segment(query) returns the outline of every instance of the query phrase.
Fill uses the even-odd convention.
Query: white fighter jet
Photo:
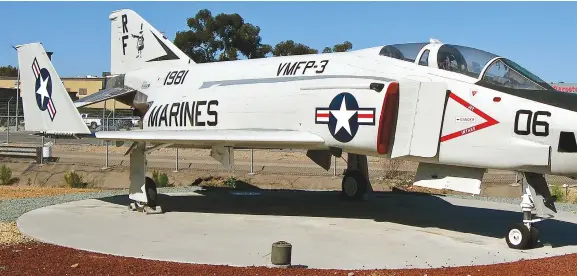
[[[507,244],[512,248],[522,249],[534,247],[538,238],[538,229],[532,224],[556,214],[555,202],[543,174],[577,176],[577,146],[575,135],[577,128],[577,95],[558,92],[541,79],[511,60],[488,52],[468,47],[448,44],[432,39],[428,42],[389,45],[347,52],[278,57],[197,64],[134,11],[120,10],[111,13],[111,74],[106,89],[73,103],[40,42],[16,46],[22,78],[22,93],[26,129],[46,135],[73,135],[77,137],[94,137],[119,144],[130,143],[130,175],[129,196],[134,202],[131,207],[157,208],[156,183],[145,175],[147,153],[162,147],[197,148],[211,149],[211,156],[228,168],[232,167],[234,149],[249,148],[257,149],[278,148],[306,149],[308,157],[324,169],[330,169],[331,157],[347,153],[347,167],[342,182],[342,192],[346,199],[361,199],[372,190],[368,175],[367,155],[420,162],[413,185],[479,194],[481,181],[487,169],[515,170],[523,179],[522,222],[514,223],[505,235]],[[132,106],[142,114],[142,128],[134,131],[90,131],[75,108],[113,98]]]

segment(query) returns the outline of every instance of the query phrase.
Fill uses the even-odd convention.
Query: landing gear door
[[[391,154],[391,158],[406,156],[424,157],[429,158],[437,155],[439,144],[439,139],[442,127],[444,112],[448,94],[446,83],[429,82],[399,81],[399,108],[396,125],[393,147]]]

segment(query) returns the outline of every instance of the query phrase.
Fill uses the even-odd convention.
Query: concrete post
[[[179,168],[179,150],[180,149],[176,148],[175,166],[175,170],[172,172],[178,172]]]
[[[40,161],[41,159],[41,164],[43,164],[44,155],[43,157],[44,150],[45,138],[44,136],[41,136],[41,156]]]
[[[334,160],[333,161],[333,176],[336,176],[337,174],[337,157],[335,156],[333,156]]]
[[[9,142],[10,122],[10,103],[13,97],[12,96],[8,102],[8,106],[7,123],[7,130],[6,128],[7,133],[7,137],[6,144],[10,143]]]
[[[249,175],[253,175],[255,174],[254,171],[254,149],[251,149],[250,162],[250,171]]]
[[[18,117],[19,107],[19,98],[20,91],[19,93],[20,77],[20,70],[18,69],[17,85],[16,90],[16,126],[16,131],[20,130],[19,129],[19,121]]]

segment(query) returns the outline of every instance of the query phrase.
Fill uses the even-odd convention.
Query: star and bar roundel
[[[36,79],[35,84],[35,92],[36,100],[38,107],[41,111],[47,111],[52,121],[54,120],[56,113],[56,109],[54,103],[52,99],[52,81],[51,76],[49,72],[46,68],[41,68],[38,63],[37,59],[35,58],[32,64],[32,70],[34,75]]]
[[[327,124],[330,134],[338,141],[344,143],[350,142],[356,135],[360,125],[375,125],[375,108],[361,108],[353,95],[344,91],[334,97],[327,108],[326,107],[316,108],[315,121],[316,124]]]

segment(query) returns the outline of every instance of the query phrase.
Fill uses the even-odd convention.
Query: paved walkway
[[[508,225],[520,221],[521,215],[518,205],[456,198],[385,193],[378,193],[368,202],[344,202],[333,192],[277,192],[257,190],[247,194],[234,194],[230,191],[210,190],[192,193],[161,195],[166,213],[157,215],[146,215],[129,211],[127,196],[85,200],[50,206],[29,212],[18,218],[18,226],[23,233],[49,243],[97,252],[150,259],[209,264],[224,264],[238,266],[269,265],[272,242],[283,240],[293,244],[292,264],[316,268],[364,269],[375,268],[402,268],[480,265],[543,257],[577,252],[577,216],[570,213],[560,213],[557,219],[540,222],[541,240],[546,244],[540,248],[524,251],[509,249],[504,240]]]

